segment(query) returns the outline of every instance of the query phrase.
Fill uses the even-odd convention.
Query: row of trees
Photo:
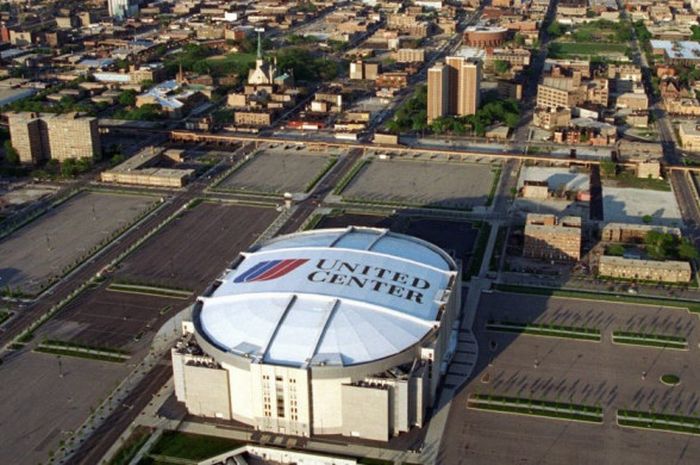
[[[476,114],[465,116],[450,116],[438,118],[431,123],[430,128],[434,133],[439,134],[451,133],[457,135],[464,135],[470,132],[478,136],[484,136],[489,126],[498,123],[502,123],[511,128],[515,128],[519,122],[520,116],[520,112],[517,101],[510,99],[504,100],[492,100],[485,104],[477,110]]]

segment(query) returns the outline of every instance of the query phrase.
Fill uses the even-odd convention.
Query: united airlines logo
[[[234,283],[269,281],[282,277],[294,270],[308,261],[308,259],[284,259],[280,260],[275,260],[263,261],[257,264],[239,276],[234,279]]]

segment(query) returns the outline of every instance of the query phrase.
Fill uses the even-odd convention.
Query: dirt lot
[[[406,216],[377,216],[351,213],[334,216],[324,216],[315,228],[342,228],[350,225],[383,228],[387,228],[395,232],[411,235],[428,241],[442,248],[466,263],[473,249],[478,233],[478,228],[474,228],[470,222],[416,218],[410,218]]]
[[[432,206],[447,208],[465,209],[486,204],[494,181],[491,165],[480,164],[373,160],[372,162],[364,166],[342,193],[343,197],[375,202],[404,203],[411,205]]]
[[[218,203],[203,202],[184,213],[152,237],[123,262],[119,266],[116,275],[116,280],[149,284],[172,288],[185,288],[199,293],[205,289],[230,263],[237,255],[251,244],[272,222],[279,214],[272,208],[267,208]]]
[[[12,234],[0,242],[0,287],[18,289],[25,293],[33,294],[39,292],[52,277],[62,276],[72,264],[85,258],[92,253],[94,248],[106,242],[118,230],[126,227],[134,222],[144,211],[156,201],[154,197],[142,195],[115,194],[103,192],[83,192],[73,197]]]
[[[243,191],[273,193],[298,192],[305,192],[309,185],[330,161],[332,157],[319,153],[312,153],[290,149],[276,149],[259,152],[254,158],[223,181],[218,187],[225,190],[230,189]]]

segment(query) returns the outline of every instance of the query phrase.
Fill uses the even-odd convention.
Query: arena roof
[[[248,253],[237,268],[226,273],[221,284],[211,296],[202,298],[199,326],[210,341],[223,350],[266,363],[291,366],[360,364],[390,356],[416,344],[438,323],[441,306],[446,302],[457,274],[453,260],[440,249],[422,240],[381,229],[349,228],[323,230],[294,234],[273,240]]]

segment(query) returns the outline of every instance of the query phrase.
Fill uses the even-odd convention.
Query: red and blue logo
[[[255,265],[234,279],[234,283],[254,282],[263,281],[270,281],[284,276],[294,270],[308,261],[308,259],[284,259],[282,260],[275,260],[263,261]]]

